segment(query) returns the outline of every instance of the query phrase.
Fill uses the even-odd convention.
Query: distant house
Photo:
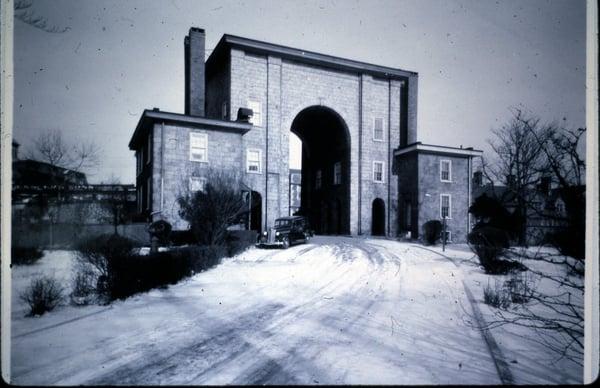
[[[555,233],[560,233],[567,225],[567,215],[565,205],[563,198],[563,189],[557,188],[552,188],[551,181],[549,177],[542,177],[538,185],[530,191],[530,197],[527,208],[525,212],[526,223],[525,227],[526,239],[527,244],[535,245],[547,242],[549,237]],[[476,172],[473,177],[473,199],[475,200],[483,195],[497,199],[512,215],[517,207],[517,200],[515,192],[505,185],[494,185],[491,183],[484,184],[482,177],[481,172]],[[585,187],[575,188],[585,191]]]
[[[59,225],[64,229],[70,226],[112,224],[115,210],[118,206],[119,217],[123,222],[130,221],[135,218],[136,206],[136,190],[134,184],[89,184],[84,173],[52,165],[48,163],[30,159],[20,159],[18,152],[19,143],[13,142],[12,211],[13,230],[18,231],[22,228],[32,229],[32,225],[42,226],[46,224]],[[28,236],[13,236],[18,238]]]

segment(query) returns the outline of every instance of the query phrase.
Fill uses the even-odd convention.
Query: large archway
[[[350,136],[346,125],[342,118],[332,109],[322,106],[312,106],[301,111],[295,118],[290,129],[302,141],[301,186],[301,202],[300,213],[308,217],[312,228],[319,234],[349,234],[350,230]]]

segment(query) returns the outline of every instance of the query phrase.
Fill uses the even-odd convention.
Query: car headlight
[[[279,236],[280,234],[280,232],[276,232],[276,234],[274,235]]]
[[[263,234],[265,236],[267,236],[267,231],[264,231]]]

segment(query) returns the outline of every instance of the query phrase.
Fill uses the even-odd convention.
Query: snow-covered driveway
[[[457,267],[437,254],[409,244],[377,239],[315,237],[310,244],[295,246],[285,251],[251,249],[233,258],[227,259],[218,267],[163,290],[156,290],[115,303],[103,312],[96,306],[77,309],[80,315],[101,311],[87,317],[30,333],[13,326],[12,379],[17,384],[71,385],[84,384],[491,384],[501,383],[486,344],[472,321],[472,314]],[[59,310],[37,319],[36,328],[58,324]],[[14,326],[33,318],[13,317]]]

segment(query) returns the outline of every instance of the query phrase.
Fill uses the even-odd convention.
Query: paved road
[[[475,330],[458,267],[436,254],[398,242],[373,239],[316,237],[310,244],[294,246],[287,250],[250,250],[225,262],[216,268],[165,290],[157,290],[115,304],[106,312],[13,339],[13,380],[21,384],[292,384],[500,384],[493,361],[479,331]]]

